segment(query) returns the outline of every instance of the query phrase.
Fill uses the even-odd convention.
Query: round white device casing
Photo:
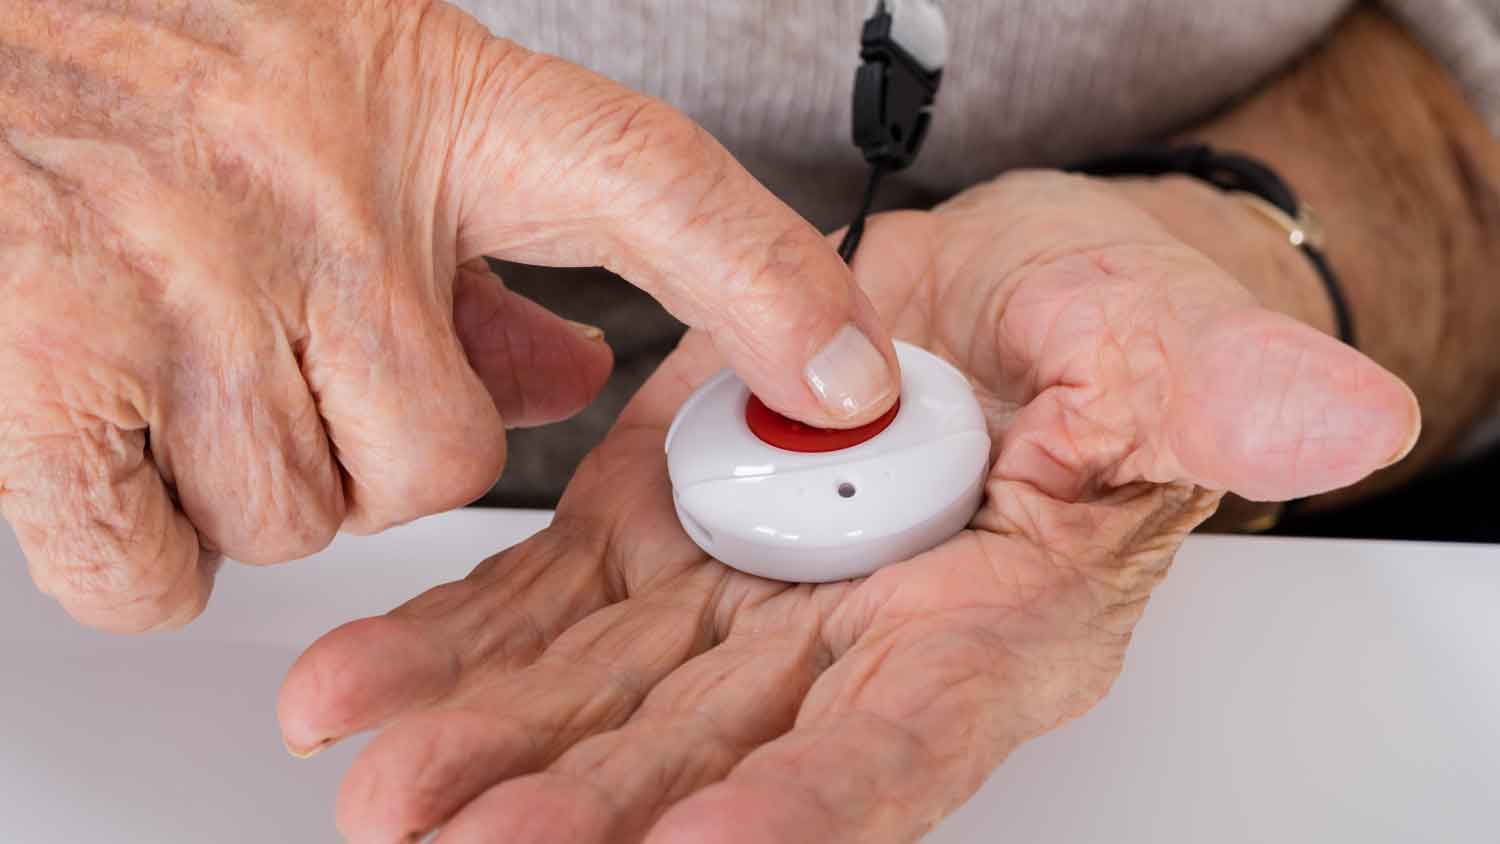
[[[666,438],[668,466],[678,517],[689,536],[708,554],[740,571],[787,582],[826,582],[861,576],[934,547],[964,529],[980,505],[991,443],[982,412],[965,377],[941,358],[909,344],[895,343],[902,371],[901,403],[893,422],[876,436],[850,448],[820,453],[793,452],[766,443],[751,430],[745,415],[751,392],[730,370],[723,371],[701,386],[679,410]]]

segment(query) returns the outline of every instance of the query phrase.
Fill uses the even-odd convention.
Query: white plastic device
[[[944,16],[940,8],[930,0],[884,0],[868,3],[870,12],[874,13],[883,5],[892,18],[891,38],[903,48],[930,72],[942,70],[947,63],[949,51],[949,33]]]
[[[676,512],[686,532],[706,553],[741,571],[787,582],[825,582],[861,576],[934,547],[964,528],[980,505],[991,443],[982,413],[966,378],[944,360],[916,346],[896,342],[903,380],[900,404],[883,429],[856,445],[831,451],[801,452],[773,444],[746,419],[754,400],[742,380],[726,369],[701,386],[679,410],[665,441]],[[801,427],[804,434],[836,433]],[[777,415],[778,425],[800,427]]]

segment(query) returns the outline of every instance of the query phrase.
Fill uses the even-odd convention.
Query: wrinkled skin
[[[257,565],[298,558],[323,547],[340,528],[364,533],[469,502],[491,486],[505,462],[504,427],[563,419],[586,404],[609,374],[611,355],[599,338],[508,292],[479,259],[486,255],[539,264],[610,267],[661,300],[676,316],[712,335],[715,347],[779,410],[815,424],[855,426],[889,408],[898,389],[890,340],[831,246],[682,114],[579,68],[496,38],[456,8],[426,0],[0,0],[0,387],[0,510],[16,529],[36,583],[85,624],[131,632],[180,625],[203,609],[220,554]],[[854,336],[836,368],[819,351]]]
[[[382,728],[346,777],[338,805],[339,826],[352,842],[405,842],[441,826],[439,842],[896,842],[913,840],[968,797],[1016,745],[1090,709],[1118,675],[1132,629],[1186,534],[1210,513],[1224,488],[1255,498],[1293,498],[1352,483],[1407,452],[1420,424],[1411,392],[1365,357],[1291,318],[1256,307],[1250,293],[1105,186],[1071,177],[1012,174],[929,213],[896,213],[874,219],[855,272],[895,335],[941,354],[968,374],[989,418],[997,448],[984,504],[969,529],[932,551],[861,580],[817,586],[777,584],[738,573],[701,554],[676,523],[661,449],[674,411],[720,364],[702,334],[690,333],[579,471],[548,530],[385,616],[351,623],[320,640],[294,666],[281,693],[280,716],[288,746],[300,754],[364,729]]]

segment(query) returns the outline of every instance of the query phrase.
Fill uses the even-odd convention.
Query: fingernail
[[[1410,432],[1407,439],[1381,468],[1386,468],[1403,460],[1414,448],[1419,440],[1422,427],[1420,406],[1414,395],[1410,393],[1411,411],[1416,420],[1410,425]]]
[[[568,320],[568,324],[583,337],[588,340],[597,342],[603,340],[605,335],[604,331],[599,327],[585,323]]]
[[[309,748],[303,749],[296,748],[289,742],[284,739],[284,745],[288,753],[296,758],[305,760],[317,755],[325,749],[332,743],[331,740],[325,740]]]
[[[843,327],[824,348],[811,359],[804,372],[805,379],[828,412],[837,417],[853,417],[891,397],[896,386],[886,360],[860,329],[851,324]]]

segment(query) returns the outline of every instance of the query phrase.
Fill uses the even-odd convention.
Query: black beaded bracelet
[[[1207,145],[1193,144],[1181,146],[1144,146],[1093,159],[1065,168],[1069,172],[1100,177],[1186,175],[1199,179],[1240,197],[1249,205],[1286,231],[1290,243],[1304,254],[1312,264],[1332,304],[1339,338],[1350,346],[1355,346],[1355,333],[1350,309],[1340,284],[1322,251],[1322,231],[1311,209],[1300,203],[1294,192],[1276,172],[1261,162],[1243,155],[1220,152]]]

